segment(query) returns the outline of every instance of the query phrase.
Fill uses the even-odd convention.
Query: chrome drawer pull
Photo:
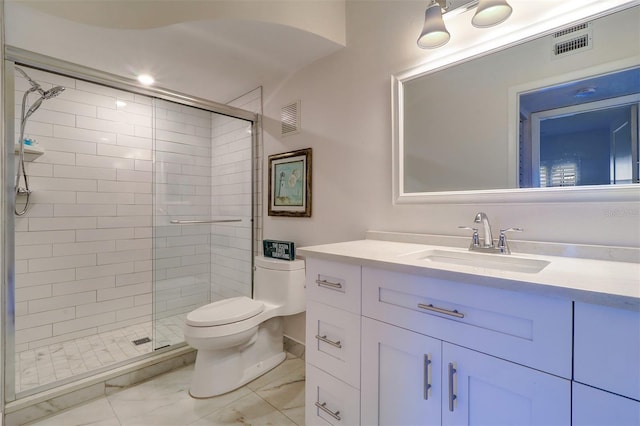
[[[424,356],[423,368],[424,380],[424,394],[423,399],[428,400],[429,395],[429,391],[433,385],[431,385],[430,370],[431,362],[430,355],[426,354]]]
[[[316,282],[319,286],[327,287],[333,289],[342,289],[342,287],[343,287],[341,283],[335,283],[324,280],[317,279]]]
[[[454,402],[457,398],[454,392],[454,376],[457,371],[454,367],[453,363],[448,363],[448,375],[449,397],[449,411],[452,412],[454,411]]]
[[[316,335],[315,338],[321,341],[331,345],[337,348],[342,348],[341,342],[339,341],[336,342],[331,340],[327,339],[327,336],[325,334],[324,336]]]
[[[328,414],[335,419],[339,421],[341,420],[341,417],[339,416],[340,412],[339,411],[333,412],[326,408],[326,402],[325,402],[321,404],[319,402],[315,402],[315,406],[323,411]]]
[[[431,304],[427,305],[420,303],[417,306],[422,309],[432,311],[443,314],[452,316],[458,318],[464,318],[464,314],[461,313],[456,310],[448,310],[441,308],[436,307]]]

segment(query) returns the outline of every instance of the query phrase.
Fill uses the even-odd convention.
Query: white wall
[[[415,41],[421,28],[425,6],[423,2],[369,1],[348,1],[347,6],[347,48],[319,61],[290,76],[281,86],[265,86],[265,157],[272,154],[308,147],[313,147],[313,216],[309,218],[285,218],[264,216],[264,237],[292,240],[300,246],[336,242],[363,238],[366,230],[378,230],[453,235],[463,235],[456,226],[470,224],[476,212],[485,210],[495,227],[522,226],[525,230],[520,239],[539,241],[613,245],[637,247],[640,243],[640,202],[607,203],[465,204],[392,205],[391,96],[390,75],[419,64],[430,54],[416,47]],[[302,133],[284,138],[280,137],[278,124],[280,107],[295,99],[301,99]],[[301,317],[286,322],[288,334],[300,341],[305,338]]]

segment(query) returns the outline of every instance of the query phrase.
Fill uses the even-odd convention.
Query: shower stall
[[[211,301],[242,295],[251,296],[253,263],[259,232],[256,219],[258,192],[257,114],[261,106],[261,92],[257,89],[227,106],[162,90],[145,88],[118,77],[9,47],[4,69],[6,126],[3,173],[5,193],[3,314],[5,401],[13,401],[183,346],[182,325],[187,312]]]

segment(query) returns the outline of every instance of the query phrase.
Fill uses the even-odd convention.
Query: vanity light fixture
[[[478,28],[485,28],[497,25],[505,21],[512,14],[512,7],[508,4],[506,0],[480,0],[475,14],[472,19],[472,25]]]
[[[422,48],[437,48],[447,43],[450,38],[450,34],[447,30],[442,17],[442,8],[441,3],[435,0],[431,0],[431,4],[426,9],[423,29],[417,41],[418,46]]]
[[[442,46],[448,42],[450,38],[450,34],[446,28],[443,18],[443,13],[449,13],[455,11],[461,13],[477,6],[477,9],[471,21],[473,26],[479,28],[485,28],[500,24],[506,20],[512,13],[512,7],[504,0],[431,0],[429,5],[426,10],[424,25],[421,33],[418,38],[417,43],[420,48],[428,49],[435,48]]]

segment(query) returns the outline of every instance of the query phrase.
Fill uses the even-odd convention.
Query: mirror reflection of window
[[[634,180],[634,172],[633,168],[634,160],[638,165],[638,153],[637,146],[634,154],[633,144],[632,125],[630,120],[623,120],[621,125],[613,131],[611,141],[610,174],[610,184],[625,184],[638,182],[638,173],[636,168],[636,175]]]
[[[520,140],[520,187],[546,187],[640,183],[639,145],[638,128],[640,104],[640,68],[632,69],[571,83],[572,89],[568,90],[566,84],[543,88],[520,96],[521,109]],[[619,81],[627,82],[626,86]]]

